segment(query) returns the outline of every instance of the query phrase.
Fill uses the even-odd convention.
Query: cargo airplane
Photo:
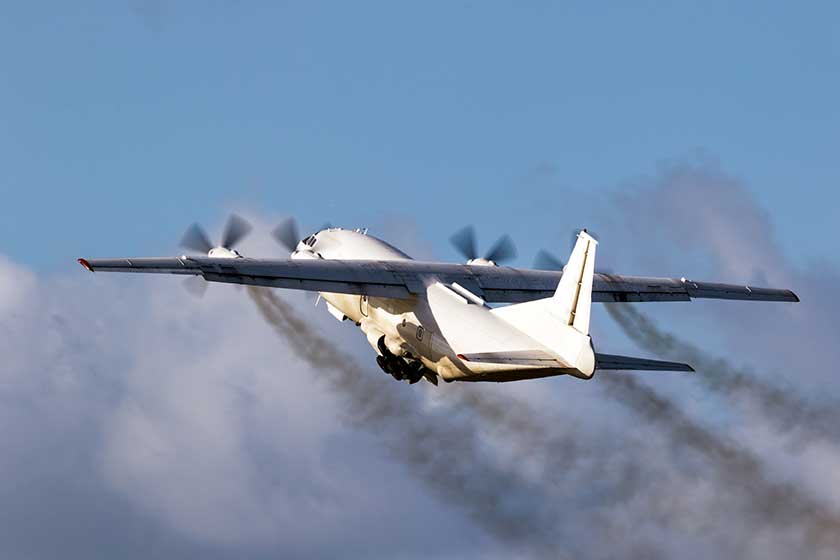
[[[289,259],[247,258],[234,249],[252,228],[244,219],[234,215],[228,221],[221,244],[215,246],[196,223],[188,229],[181,246],[201,254],[154,258],[78,259],[88,271],[159,273],[194,276],[202,293],[207,281],[319,292],[330,314],[340,321],[349,321],[359,327],[375,351],[378,366],[396,379],[415,383],[423,378],[436,385],[442,381],[485,381],[500,382],[566,375],[589,380],[597,370],[637,370],[694,371],[688,364],[614,355],[596,352],[590,335],[590,315],[592,302],[687,301],[698,298],[788,302],[800,301],[793,291],[677,279],[620,275],[595,272],[597,240],[584,229],[577,235],[571,255],[564,267],[558,260],[544,257],[556,270],[513,268],[498,264],[516,255],[511,239],[503,237],[483,257],[478,254],[474,232],[469,226],[451,238],[466,259],[466,264],[417,261],[395,247],[361,229],[349,230],[329,226],[300,240],[293,218],[284,222],[273,231],[273,236],[291,252]]]

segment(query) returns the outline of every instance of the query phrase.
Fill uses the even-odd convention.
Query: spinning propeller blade
[[[565,264],[563,261],[550,252],[545,250],[541,249],[537,254],[534,260],[533,268],[541,270],[554,271],[563,271]],[[570,250],[572,250],[577,242],[578,234],[573,232],[570,239]],[[598,236],[588,230],[583,230],[596,240],[599,240]],[[596,269],[596,272],[603,273],[607,273],[607,271],[602,269]]]
[[[451,236],[450,239],[451,244],[458,250],[465,259],[470,260],[478,258],[477,242],[474,228],[471,224],[463,228]]]
[[[252,226],[243,218],[235,214],[231,214],[226,224],[223,235],[221,246],[228,249],[232,249],[252,230]]]
[[[565,264],[564,262],[551,253],[545,250],[540,250],[537,254],[534,261],[534,268],[536,269],[552,271],[562,271]]]
[[[252,229],[251,225],[243,218],[235,214],[231,214],[225,226],[220,247],[230,251],[245,238]],[[180,242],[181,247],[206,255],[215,248],[206,232],[198,223],[194,223],[185,232]],[[199,298],[203,297],[208,287],[208,283],[200,276],[192,276],[185,279],[181,285],[192,295]],[[239,256],[238,252],[233,255]]]
[[[244,239],[253,227],[243,218],[235,214],[231,214],[226,224],[222,238],[221,244],[217,246],[231,250]],[[206,232],[198,223],[193,223],[186,231],[181,240],[180,245],[185,248],[190,249],[197,252],[206,254],[214,248],[215,248]]]
[[[475,260],[480,258],[487,261],[491,261],[498,263],[508,261],[516,257],[517,253],[515,246],[512,240],[508,235],[504,235],[488,250],[484,256],[479,256],[475,231],[473,225],[468,225],[457,232],[450,237],[450,242],[467,261]]]
[[[298,228],[295,218],[289,217],[284,220],[272,230],[272,235],[276,241],[277,241],[291,252],[294,252],[300,240]]]
[[[194,223],[185,232],[180,242],[181,247],[205,254],[207,254],[213,247],[213,246],[204,230],[198,223]]]
[[[497,241],[487,253],[484,258],[499,263],[515,259],[517,252],[512,240],[508,235],[504,235]]]

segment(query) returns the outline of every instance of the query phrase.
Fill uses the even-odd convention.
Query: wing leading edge
[[[406,260],[381,261],[361,260],[270,259],[190,257],[79,259],[80,264],[90,271],[97,271],[199,275],[210,281],[282,288],[406,299],[425,292],[425,284],[432,280],[450,284],[457,283],[491,303],[519,303],[553,296],[562,275],[560,271],[551,271]],[[791,290],[694,281],[683,279],[629,276],[596,273],[593,283],[592,302],[688,301],[700,298],[764,301],[798,302],[799,298]]]

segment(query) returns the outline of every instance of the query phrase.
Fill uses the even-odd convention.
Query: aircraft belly
[[[446,381],[503,381],[536,378],[566,373],[566,369],[555,362],[538,363],[534,365],[526,365],[501,361],[496,363],[491,361],[471,362],[461,359],[443,336],[429,325],[430,321],[423,322],[418,316],[427,317],[423,300],[414,301],[409,307],[406,300],[392,300],[384,298],[370,298],[367,304],[367,315],[363,314],[362,296],[332,293],[321,293],[323,298],[357,324],[368,337],[369,342],[376,350],[376,342],[381,335],[388,337],[391,347],[400,346],[400,354],[418,359],[428,368],[437,373]]]

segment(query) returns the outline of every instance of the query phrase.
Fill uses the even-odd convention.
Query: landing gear
[[[407,378],[410,384],[414,384],[418,382],[423,376],[423,371],[424,367],[422,363],[418,361],[414,361],[407,364]]]
[[[390,352],[384,341],[385,337],[383,336],[377,341],[377,346],[382,355],[377,356],[376,361],[379,367],[386,373],[390,375],[399,381],[408,380],[410,384],[415,384],[423,377],[425,368],[419,360],[414,359],[408,360],[402,357],[397,356]]]
[[[384,372],[392,376],[397,380],[401,380],[405,377],[403,371],[405,362],[395,356],[377,356],[376,359],[378,365]]]

